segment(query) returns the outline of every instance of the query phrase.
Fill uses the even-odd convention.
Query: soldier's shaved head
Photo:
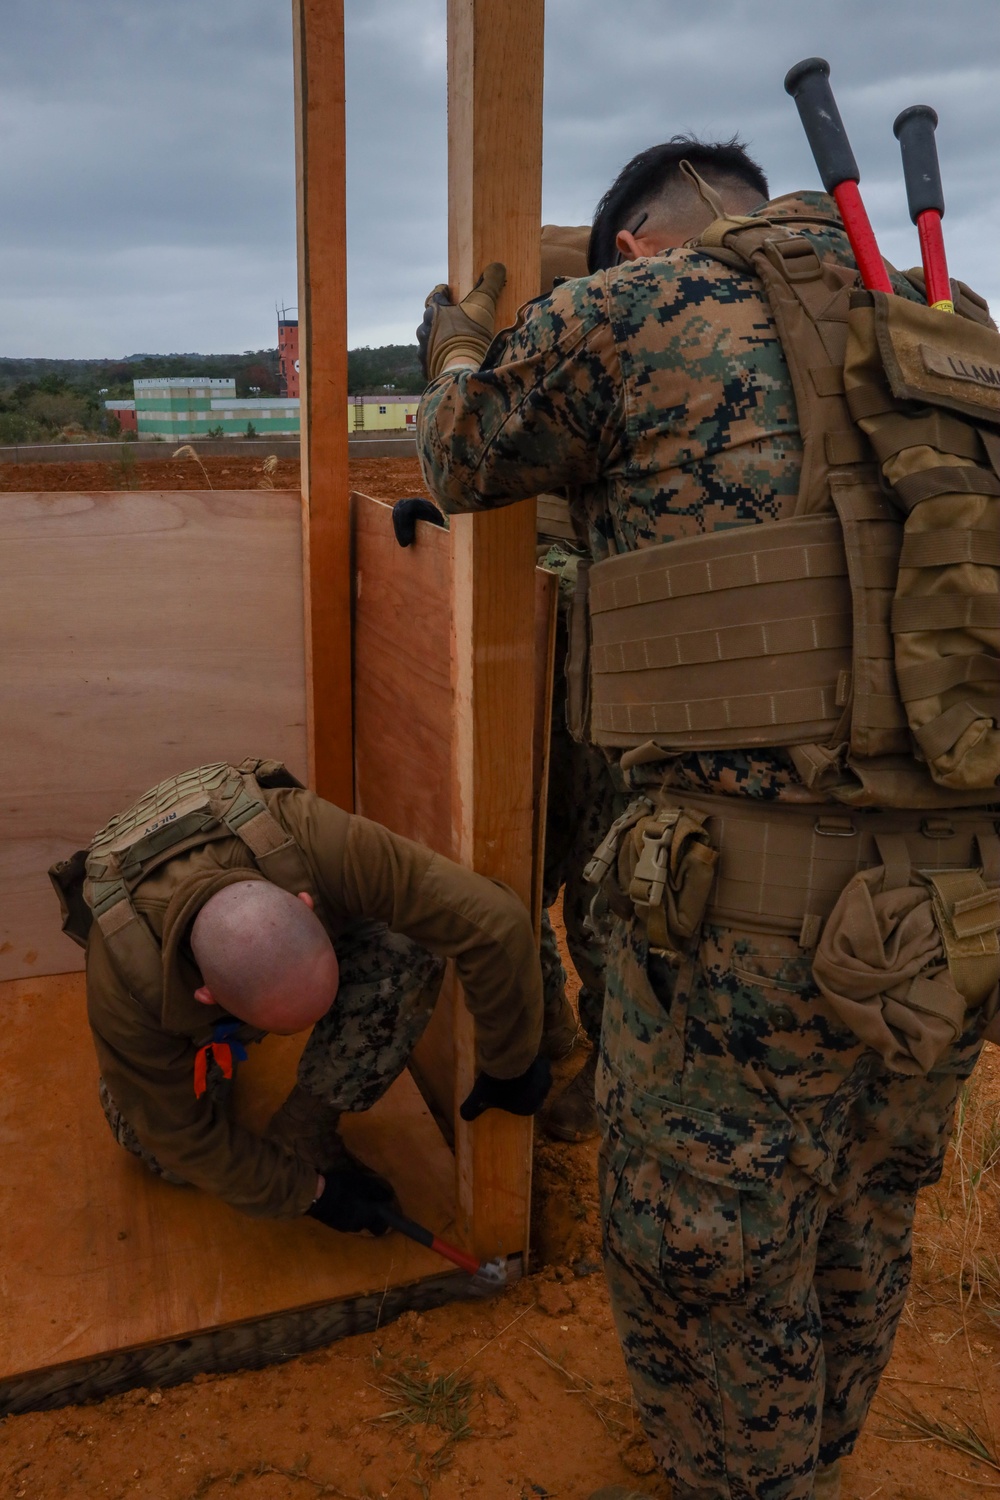
[[[288,1034],[311,1027],[330,1008],[338,988],[338,965],[332,942],[306,899],[296,897],[264,880],[234,882],[211,896],[198,913],[191,930],[191,945],[204,982],[194,997],[203,1003],[218,1005],[237,1018],[263,1030]]]
[[[624,232],[639,245],[634,253],[647,254],[682,244],[703,230],[715,215],[704,205],[694,184],[684,175],[680,164],[686,160],[721,198],[726,213],[748,214],[768,199],[769,191],[766,175],[738,139],[709,144],[692,137],[674,136],[670,141],[647,149],[628,162],[599,203],[594,218],[588,250],[588,262],[591,272],[613,266],[622,244],[618,237]]]

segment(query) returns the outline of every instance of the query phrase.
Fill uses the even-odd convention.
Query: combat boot
[[[550,1137],[569,1142],[578,1142],[595,1137],[600,1130],[595,1101],[595,1080],[597,1061],[597,1050],[593,1048],[582,1068],[572,1080],[554,1099],[542,1118],[543,1128]]]
[[[813,1500],[840,1500],[841,1494],[841,1461],[837,1460],[830,1466],[817,1469],[814,1480]]]
[[[543,1018],[543,1027],[540,1051],[541,1055],[552,1061],[558,1061],[568,1056],[574,1048],[579,1032],[578,1021],[563,991],[560,991],[557,1001],[547,1006]]]

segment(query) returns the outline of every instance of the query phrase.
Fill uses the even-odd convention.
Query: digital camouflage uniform
[[[445,962],[405,936],[389,930],[385,924],[368,922],[340,935],[337,944],[339,983],[336,1002],[312,1029],[298,1065],[297,1083],[307,1094],[340,1113],[366,1111],[385,1094],[406,1066],[431,1016],[443,978]],[[102,1077],[99,1084],[100,1103],[117,1142],[143,1161],[152,1172],[177,1185],[187,1180],[162,1166],[153,1152],[142,1145],[135,1131],[120,1112]],[[213,1056],[207,1067],[207,1097],[216,1109],[227,1109],[232,1086]]]
[[[598,1095],[604,1130],[601,1170],[607,1273],[616,1322],[649,1438],[679,1500],[809,1500],[817,1468],[852,1450],[888,1356],[906,1293],[915,1194],[940,1174],[958,1086],[974,1065],[979,1043],[970,1031],[926,1078],[894,1075],[835,1018],[812,981],[810,956],[793,938],[705,925],[695,951],[675,970],[649,952],[639,923],[617,919],[610,943]],[[418,445],[430,493],[448,511],[475,511],[568,486],[575,523],[596,559],[709,531],[779,520],[794,513],[802,451],[788,367],[757,278],[685,248],[570,282],[522,309],[515,328],[497,337],[480,371],[447,372],[427,389],[418,415]],[[630,773],[631,783],[780,801],[813,801],[784,751],[686,753]],[[804,192],[760,210],[811,239],[819,255],[852,264],[841,229],[809,221],[837,216],[828,197]]]
[[[247,826],[266,820],[271,846],[297,850],[294,863],[279,867],[283,889],[308,893],[338,956],[339,987],[330,1009],[315,1025],[301,1057],[297,1080],[302,1097],[333,1112],[369,1109],[403,1069],[430,1016],[447,959],[453,960],[475,1028],[476,1068],[498,1079],[520,1078],[538,1053],[542,1018],[541,979],[529,913],[512,891],[362,817],[352,815],[297,785],[253,785],[262,810]],[[150,966],[113,952],[117,923],[106,934],[97,913],[86,934],[88,1015],[102,1081],[101,1101],[116,1139],[162,1175],[200,1187],[254,1217],[292,1218],[307,1211],[315,1196],[318,1159],[307,1152],[322,1143],[310,1135],[301,1154],[280,1130],[258,1135],[235,1120],[226,1107],[229,1089],[219,1064],[231,1068],[264,1033],[194,996],[203,980],[190,943],[191,926],[203,905],[228,884],[268,878],[248,844],[228,826],[223,833],[189,836],[132,879],[129,904],[152,940]],[[204,769],[241,779],[232,767]]]

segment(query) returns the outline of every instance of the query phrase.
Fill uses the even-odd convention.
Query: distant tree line
[[[236,355],[171,354],[138,354],[115,360],[0,359],[0,444],[27,443],[117,434],[117,419],[103,408],[106,399],[131,399],[134,379],[191,376],[235,380],[237,397],[279,395],[278,349],[263,349]],[[361,348],[348,352],[348,383],[350,394],[419,394],[425,384],[419,370],[417,345],[389,345],[378,348]]]

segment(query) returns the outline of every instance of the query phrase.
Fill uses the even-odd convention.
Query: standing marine
[[[558,285],[494,338],[491,318],[439,301],[428,339],[432,379],[418,411],[418,446],[429,491],[447,512],[480,511],[564,487],[592,560],[576,589],[590,665],[571,664],[582,732],[618,762],[634,798],[597,850],[590,875],[613,914],[597,1093],[603,1131],[600,1165],[605,1262],[614,1316],[648,1437],[677,1500],[806,1500],[839,1495],[841,1458],[853,1449],[888,1359],[907,1292],[916,1193],[940,1175],[959,1086],[972,1070],[997,999],[1000,847],[996,831],[997,550],[988,534],[1000,496],[1000,400],[988,372],[1000,366],[1000,342],[982,300],[956,284],[956,318],[925,309],[919,277],[892,274],[892,299],[864,293],[834,201],[811,191],[769,200],[766,178],[741,146],[677,138],[630,161],[600,203],[590,240],[590,276]],[[980,350],[949,383],[947,340],[954,357]]]

